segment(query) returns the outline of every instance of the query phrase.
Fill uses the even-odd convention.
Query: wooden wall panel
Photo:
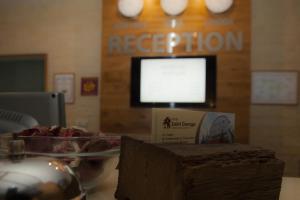
[[[250,0],[235,0],[232,8],[225,13],[216,15],[208,11],[204,4],[204,0],[194,0],[190,1],[186,10],[182,15],[174,17],[168,16],[161,10],[159,0],[145,0],[144,9],[140,16],[134,19],[129,19],[122,16],[118,13],[117,6],[117,0],[111,0],[107,1],[103,1],[103,19],[102,52],[101,93],[100,107],[101,109],[101,122],[100,129],[104,132],[129,133],[151,133],[151,109],[130,108],[130,58],[133,56],[156,56],[185,55],[217,55],[217,103],[215,109],[210,109],[210,111],[232,112],[236,114],[236,138],[238,142],[248,142],[249,123],[250,75],[250,42],[251,24]],[[181,40],[178,46],[174,47],[173,52],[169,53],[165,51],[160,53],[153,50],[153,44],[150,38],[143,42],[143,47],[150,49],[150,52],[141,52],[136,48],[137,42],[133,39],[130,43],[131,52],[118,51],[116,48],[113,52],[109,50],[109,41],[111,37],[115,36],[123,38],[129,35],[137,38],[143,34],[167,34],[173,32],[180,35],[184,33],[189,33],[193,35],[192,40],[192,46],[187,45],[187,40],[182,35]],[[199,48],[197,35],[202,34],[204,40],[210,35],[216,33],[224,38],[223,46],[215,37],[210,41],[211,49],[204,44],[202,48]],[[241,36],[240,40],[242,44],[239,48],[233,45],[230,46],[226,41],[227,34],[232,34],[237,40]],[[172,20],[177,22],[176,28],[171,26]],[[220,44],[220,49],[214,49]]]

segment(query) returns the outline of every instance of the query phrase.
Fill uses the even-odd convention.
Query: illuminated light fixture
[[[206,6],[212,13],[222,13],[228,10],[233,4],[233,0],[205,0]]]
[[[118,0],[118,9],[121,14],[126,17],[135,17],[139,15],[142,11],[144,6],[144,0]]]
[[[165,13],[169,15],[174,16],[181,14],[186,8],[188,4],[188,0],[161,0],[160,2],[161,6]]]

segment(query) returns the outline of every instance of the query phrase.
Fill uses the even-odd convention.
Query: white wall
[[[252,0],[252,70],[293,70],[300,71],[300,0]],[[287,106],[281,105],[277,106],[271,105],[267,106],[257,105],[251,105],[250,138],[250,143],[256,145],[275,150],[279,158],[283,159],[286,163],[286,175],[295,176],[300,176],[300,106]],[[298,99],[300,94],[298,91]]]
[[[95,97],[86,97],[80,96],[80,78],[87,76],[95,76],[100,77],[100,64],[101,32],[101,14],[102,4],[101,0],[0,0],[0,54],[25,54],[46,53],[48,56],[48,77],[47,85],[50,92],[53,87],[53,77],[54,73],[66,73],[71,72],[76,74],[76,91],[75,104],[66,106],[68,126],[74,125],[79,122],[87,122],[88,129],[92,131],[99,131],[99,96]]]

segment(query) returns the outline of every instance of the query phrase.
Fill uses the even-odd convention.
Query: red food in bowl
[[[78,129],[74,128],[50,127],[36,127],[31,129],[25,130],[17,134],[17,137],[24,140],[25,144],[25,149],[28,154],[35,155],[51,156],[62,160],[71,166],[77,174],[81,182],[85,185],[91,186],[97,182],[102,172],[106,161],[110,158],[118,155],[120,144],[120,137],[116,136],[112,136],[98,135]]]

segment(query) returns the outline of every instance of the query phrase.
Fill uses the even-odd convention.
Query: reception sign
[[[141,14],[133,18],[124,17],[118,10],[118,0],[103,1],[102,35],[101,68],[100,107],[101,111],[100,124],[101,131],[105,132],[122,133],[151,134],[151,108],[138,108],[131,106],[131,62],[133,57],[201,56],[211,55],[217,57],[216,106],[206,111],[213,112],[234,112],[237,119],[236,126],[237,133],[236,138],[237,142],[247,143],[249,136],[250,93],[251,79],[250,75],[251,31],[251,0],[236,0],[230,9],[222,13],[212,13],[205,5],[205,0],[188,1],[185,11],[176,16],[167,15],[162,9],[160,0],[152,0],[144,1],[144,6]]]

